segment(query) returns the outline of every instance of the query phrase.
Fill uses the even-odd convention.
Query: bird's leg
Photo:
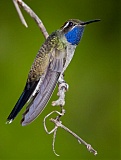
[[[59,96],[58,100],[52,102],[52,106],[64,106],[65,104],[65,92],[68,90],[69,86],[65,81],[64,78],[63,74],[61,74],[58,81],[58,91],[57,95]]]

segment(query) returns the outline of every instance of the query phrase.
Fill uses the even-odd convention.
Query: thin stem
[[[25,26],[27,26],[26,22],[19,8],[20,5],[33,19],[34,19],[40,29],[42,33],[46,40],[49,35],[44,25],[40,19],[39,18],[30,7],[21,0],[13,0],[14,4],[15,5],[20,18],[22,22]]]
[[[28,26],[24,18],[20,9],[16,0],[13,0],[13,2],[17,11],[21,21],[24,26],[25,24],[25,27],[29,27]]]
[[[53,147],[53,151],[56,156],[60,156],[60,155],[56,153],[55,148],[55,142],[57,130],[59,128],[56,128],[53,135],[53,141],[52,145]]]
[[[51,118],[50,121],[53,121],[51,122],[55,123],[55,125],[62,128],[68,132],[76,138],[79,142],[80,143],[84,144],[87,148],[89,151],[94,153],[94,155],[97,155],[97,151],[92,148],[91,145],[86,142],[76,134],[68,128],[67,127],[63,125],[61,121],[57,121],[56,119]]]

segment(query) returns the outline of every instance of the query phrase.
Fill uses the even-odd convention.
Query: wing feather
[[[44,79],[40,86],[39,90],[32,98],[32,99],[25,112],[23,115],[23,118],[21,122],[22,126],[24,126],[32,122],[35,118],[39,116],[39,114],[43,111],[47,104],[52,94],[57,83],[61,72],[63,68],[63,59],[54,59],[50,65],[48,69]]]

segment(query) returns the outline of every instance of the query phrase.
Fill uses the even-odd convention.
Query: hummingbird
[[[38,52],[32,65],[29,72],[25,87],[21,95],[10,114],[7,119],[7,122],[10,123],[13,121],[25,104],[27,103],[28,105],[21,121],[22,126],[23,126],[27,125],[33,121],[39,116],[46,106],[58,82],[59,78],[64,72],[68,66],[72,59],[76,48],[79,43],[81,39],[86,25],[91,23],[101,21],[98,19],[92,20],[84,22],[80,20],[76,19],[71,19],[67,21],[66,21],[62,27],[51,34],[48,37],[43,44]]]

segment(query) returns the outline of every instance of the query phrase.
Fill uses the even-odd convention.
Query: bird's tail
[[[36,81],[34,82],[26,83],[26,84],[25,88],[17,102],[10,114],[7,119],[7,123],[11,123],[23,107],[27,101],[28,101],[30,97],[37,85],[38,81]]]

